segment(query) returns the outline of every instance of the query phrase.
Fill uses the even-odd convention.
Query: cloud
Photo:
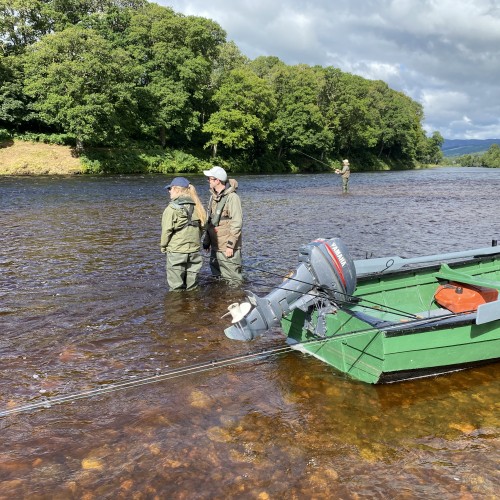
[[[496,0],[351,0],[273,0],[210,0],[159,0],[159,4],[171,6],[176,12],[210,18],[218,22],[245,55],[253,59],[260,55],[275,55],[288,64],[306,63],[311,65],[332,66],[367,78],[384,80],[394,89],[402,91],[423,105],[425,114],[425,129],[430,132],[437,130],[446,138],[500,138],[500,2]]]

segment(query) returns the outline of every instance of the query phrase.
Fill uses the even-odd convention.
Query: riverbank
[[[68,146],[13,140],[0,141],[0,175],[71,175],[83,173],[84,168],[79,158],[75,156],[72,148]]]
[[[211,159],[199,152],[186,152],[178,150],[165,150],[161,148],[151,148],[145,149],[132,147],[116,148],[94,148],[86,149],[81,156],[77,156],[72,146],[33,142],[15,139],[0,141],[0,175],[64,175],[87,174],[142,174],[149,173],[180,174],[200,173],[213,165]],[[217,163],[233,174],[270,173],[274,174],[324,172],[328,171],[326,164],[311,162],[303,163],[303,158],[298,161],[264,165],[256,169],[254,165],[245,164],[233,158],[226,159],[218,158]],[[407,166],[371,158],[369,162],[356,159],[350,160],[356,171],[409,170],[434,167],[442,165],[415,165]]]

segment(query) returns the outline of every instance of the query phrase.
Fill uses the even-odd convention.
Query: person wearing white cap
[[[171,201],[164,211],[162,218],[162,228],[160,245],[162,253],[166,253],[166,263],[167,281],[171,291],[191,290],[197,287],[199,272],[202,266],[202,258],[200,252],[200,241],[206,218],[205,210],[197,194],[195,187],[184,177],[175,177],[166,188],[170,195]]]
[[[347,193],[348,191],[348,186],[350,175],[350,165],[348,159],[344,159],[342,163],[342,169],[337,169],[336,168],[335,173],[341,175],[342,177],[343,189],[343,193]]]
[[[242,258],[241,253],[243,217],[240,197],[236,192],[239,183],[233,179],[228,180],[227,172],[220,166],[215,166],[203,172],[209,181],[211,198],[208,203],[207,216],[207,229],[203,242],[203,247],[207,252],[210,248],[210,267],[213,276],[224,279],[231,284],[239,284],[243,281],[242,272]]]

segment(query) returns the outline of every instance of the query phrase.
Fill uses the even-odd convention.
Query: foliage
[[[247,68],[239,68],[231,71],[214,96],[214,100],[217,105],[218,110],[213,113],[203,128],[203,131],[211,136],[207,142],[207,146],[212,146],[215,154],[220,143],[230,150],[244,150],[255,146],[266,139],[269,131],[269,125],[274,113],[276,103],[271,89],[264,81]]]
[[[439,164],[443,162],[444,156],[441,147],[444,141],[444,140],[440,133],[436,131],[432,135],[431,137],[427,137],[424,139],[424,143],[419,146],[420,154],[419,159],[422,163],[429,164]]]
[[[173,150],[165,155],[165,157],[158,172],[167,173],[196,173],[201,171],[210,169],[212,165],[209,162],[201,160],[197,157],[183,151],[177,150]]]
[[[23,92],[22,83],[22,66],[19,59],[11,56],[4,57],[0,53],[0,125],[4,124],[16,130],[25,121],[28,114],[27,105],[27,99]]]
[[[4,141],[12,138],[12,136],[10,132],[6,129],[4,129],[0,128],[0,141]]]
[[[61,32],[49,35],[32,46],[26,56],[25,70],[26,74],[25,89],[26,94],[35,99],[34,108],[45,122],[75,136],[78,145],[111,143],[126,136],[126,132],[132,130],[136,113],[135,84],[136,77],[128,55],[119,49],[115,49],[95,31],[75,26]]]
[[[115,148],[87,148],[80,157],[86,173],[99,174],[125,173],[129,174],[144,173],[194,173],[211,168],[211,163],[201,160],[197,157],[184,151],[159,148],[152,149],[138,148],[129,148],[125,149]]]
[[[225,31],[213,20],[179,14],[172,9],[142,0],[0,0],[0,128],[35,140],[77,145],[88,172],[99,173],[124,172],[196,172],[208,165],[206,157],[210,153],[217,162],[235,172],[281,172],[331,170],[344,157],[350,158],[353,169],[412,168],[419,164],[439,164],[442,160],[442,137],[436,132],[427,138],[422,128],[423,108],[403,93],[392,91],[385,82],[368,80],[332,67],[289,66],[273,55],[249,60],[233,42],[227,41]],[[155,150],[135,147],[137,143],[157,146]],[[494,152],[484,160],[496,166]]]
[[[21,134],[16,134],[15,138],[25,141],[38,142],[48,144],[67,145],[72,146],[76,146],[75,138],[70,134],[61,133],[59,134],[52,134],[29,132]]]
[[[482,166],[493,168],[500,168],[500,145],[494,144],[490,146],[487,152],[483,154],[481,159],[482,161]]]
[[[477,167],[500,168],[500,145],[495,143],[496,144],[492,144],[486,152],[482,154],[469,154],[454,158],[454,162],[461,166],[468,167]]]
[[[318,103],[318,94],[323,81],[323,74],[305,65],[301,65],[293,67],[282,67],[276,70],[273,77],[273,87],[277,96],[278,108],[276,116],[271,128],[274,142],[273,146],[278,152],[278,157],[295,150],[306,152],[316,153],[322,156],[331,151],[334,135],[326,126],[326,121]]]
[[[187,18],[172,11],[154,4],[149,4],[144,8],[132,13],[128,24],[119,40],[120,47],[130,54],[140,73],[141,98],[140,103],[142,121],[147,125],[143,128],[153,134],[158,131],[159,141],[164,148],[168,142],[176,142],[187,143],[202,127],[202,118],[206,112],[206,103],[210,101],[211,89],[210,84],[214,62],[218,55],[220,45],[225,42],[225,33],[214,21],[196,17]]]
[[[218,88],[221,84],[227,74],[234,69],[242,68],[248,65],[250,61],[246,56],[244,56],[234,42],[230,41],[231,42],[225,42],[218,46],[217,56],[216,56],[211,74],[211,79],[210,86],[213,88]]]

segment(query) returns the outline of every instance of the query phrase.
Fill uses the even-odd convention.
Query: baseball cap
[[[203,171],[204,175],[208,177],[214,177],[218,179],[222,182],[226,182],[227,180],[227,174],[225,170],[222,167],[218,166],[214,166],[209,170]]]
[[[186,178],[182,177],[175,177],[166,187],[165,185],[165,189],[169,189],[175,186],[183,187],[184,188],[188,188],[190,184],[190,183]]]

